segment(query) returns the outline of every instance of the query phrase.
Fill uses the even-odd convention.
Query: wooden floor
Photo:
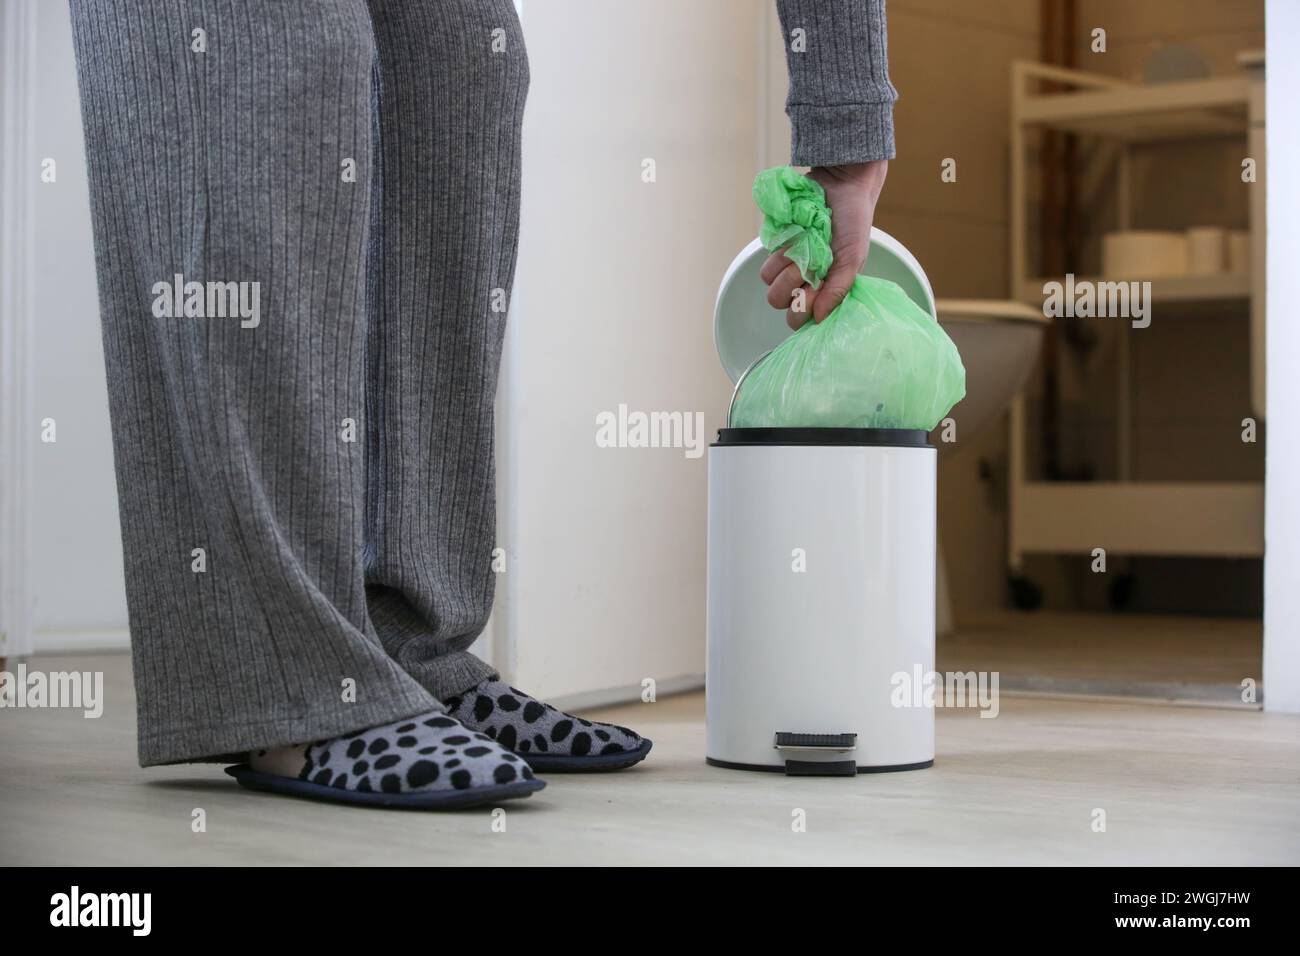
[[[1261,620],[1152,615],[1001,611],[963,620],[955,633],[937,640],[937,669],[941,671],[998,671],[1001,690],[1139,698],[1242,706],[1242,681],[1248,677],[1256,683],[1256,705],[1265,698],[1261,682],[1263,633]]]
[[[506,803],[506,832],[493,832],[488,809],[441,815],[352,809],[242,791],[214,765],[140,770],[134,760],[134,707],[126,655],[93,658],[48,657],[28,663],[31,668],[105,670],[107,704],[103,718],[90,720],[68,711],[0,710],[0,864],[176,864],[707,864],[1300,864],[1300,718],[1237,710],[1003,697],[997,719],[980,718],[975,711],[939,710],[937,765],[925,771],[846,778],[790,778],[709,768],[703,762],[703,696],[691,695],[599,712],[643,731],[656,741],[651,758],[638,769],[606,776],[552,776],[549,788],[527,800]],[[195,807],[206,811],[206,833],[190,832]],[[791,832],[792,813],[806,811],[807,832]],[[1095,808],[1106,811],[1106,832],[1092,832]]]

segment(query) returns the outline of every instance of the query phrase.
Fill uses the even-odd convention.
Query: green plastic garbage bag
[[[938,323],[893,281],[859,275],[843,302],[820,323],[808,322],[765,357],[745,378],[734,401],[730,423],[733,427],[805,427],[933,429],[965,394],[965,372],[957,349]],[[783,247],[809,284],[818,285],[831,267],[831,217],[821,185],[787,166],[760,172],[753,185],[754,200],[765,217],[759,238],[770,252]]]

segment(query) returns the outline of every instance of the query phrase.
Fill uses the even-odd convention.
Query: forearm
[[[790,77],[786,109],[792,124],[792,164],[810,166],[829,166],[889,159],[894,157],[893,104],[898,95],[889,80],[884,0],[777,0]],[[796,31],[802,31],[800,44],[795,42]]]

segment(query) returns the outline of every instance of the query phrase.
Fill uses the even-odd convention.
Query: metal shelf
[[[1262,417],[1263,391],[1263,62],[1249,64],[1246,75],[1154,85],[1135,84],[1111,77],[1024,61],[1013,63],[1011,75],[1010,289],[1013,297],[1041,308],[1044,283],[1064,281],[1064,276],[1034,277],[1029,273],[1029,135],[1035,130],[1057,130],[1114,142],[1118,229],[1131,229],[1130,153],[1144,143],[1233,135],[1244,140],[1245,155],[1257,158],[1260,178],[1250,194],[1251,273],[1162,277],[1076,276],[1075,282],[1151,281],[1151,299],[1185,315],[1201,308],[1249,312],[1252,341],[1252,407]],[[1011,405],[1008,560],[1012,573],[1020,573],[1025,553],[1086,553],[1099,546],[1119,554],[1255,557],[1263,554],[1263,486],[1261,482],[1142,482],[1132,480],[1132,391],[1129,336],[1118,336],[1117,439],[1118,482],[1032,482],[1027,476],[1024,397],[1018,395]],[[1038,92],[1043,83],[1063,87],[1064,91]]]
[[[1249,81],[1243,76],[1147,85],[1109,82],[1104,88],[1049,94],[1024,94],[1017,116],[1022,126],[1035,126],[1132,143],[1219,136],[1245,135],[1248,127]],[[1096,83],[1097,77],[1062,70],[1074,83]],[[1042,76],[1042,70],[1029,70],[1025,77]],[[1065,81],[1056,70],[1052,79]]]

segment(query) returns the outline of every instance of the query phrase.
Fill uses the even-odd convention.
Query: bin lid
[[[724,369],[733,383],[760,357],[781,343],[792,331],[787,324],[785,310],[773,309],[766,301],[767,287],[759,276],[760,267],[769,255],[757,237],[737,255],[724,275],[715,304],[714,329],[715,346]],[[860,274],[886,279],[896,283],[931,316],[936,316],[933,292],[923,269],[909,251],[898,240],[873,225],[868,258]]]

